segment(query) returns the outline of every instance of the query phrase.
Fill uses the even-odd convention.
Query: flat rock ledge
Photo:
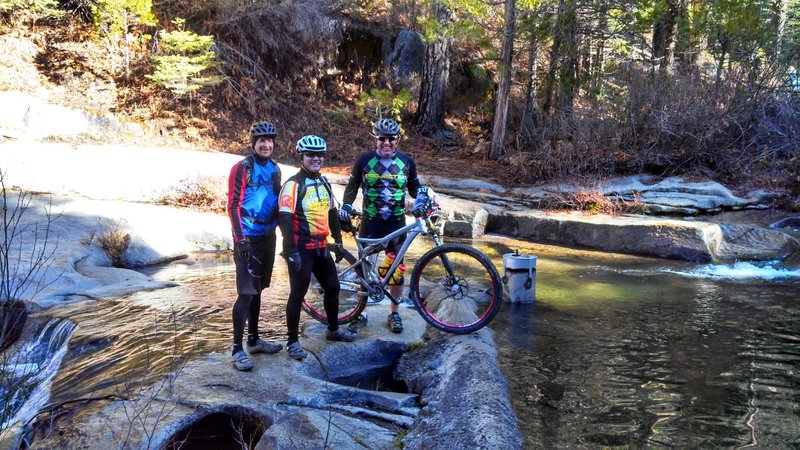
[[[549,212],[519,207],[519,203],[510,203],[515,207],[468,200],[451,193],[446,196],[444,234],[452,237],[476,239],[487,233],[494,233],[535,242],[586,248],[596,250],[699,262],[730,263],[738,261],[764,261],[783,260],[800,252],[800,241],[781,228],[746,224],[713,222],[692,217],[684,218],[672,218],[630,214],[622,215],[590,214],[578,212]]]
[[[579,213],[508,212],[494,217],[490,220],[491,229],[495,232],[533,241],[586,247],[598,250],[701,262],[730,263],[737,261],[757,261],[780,260],[800,250],[800,242],[783,232],[750,225],[713,223],[709,222],[665,219],[643,216],[584,215]]]
[[[285,351],[272,355],[253,355],[255,367],[250,373],[233,370],[227,352],[212,354],[188,364],[131,400],[108,400],[88,404],[58,425],[58,432],[29,444],[46,448],[107,448],[111,443],[124,448],[170,448],[171,442],[187,438],[186,431],[192,430],[185,443],[189,447],[199,439],[209,439],[203,433],[240,433],[254,449],[339,448],[521,448],[522,439],[509,398],[507,381],[496,365],[495,349],[489,328],[467,336],[437,335],[423,343],[426,325],[419,316],[408,314],[404,333],[396,335],[378,324],[363,328],[355,343],[331,343],[324,340],[324,325],[310,321],[305,323],[301,341],[311,355],[302,362],[291,360]],[[395,384],[408,387],[403,392],[360,389],[344,384],[343,380],[395,367]],[[372,314],[382,318],[384,306],[377,306]]]

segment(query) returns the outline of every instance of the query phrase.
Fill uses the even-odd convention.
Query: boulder
[[[446,236],[461,238],[474,239],[481,237],[485,232],[489,214],[486,209],[480,207],[460,211],[450,210],[445,221],[442,233]]]
[[[800,216],[790,216],[775,222],[769,225],[769,229],[796,229],[800,230]]]
[[[406,381],[412,391],[420,395],[422,411],[402,441],[404,449],[441,448],[496,448],[509,449],[522,448],[522,438],[518,428],[516,415],[511,407],[508,395],[508,384],[504,376],[495,364],[496,354],[490,329],[484,328],[472,334],[442,337],[441,335],[402,357],[396,371],[396,376]]]
[[[425,56],[426,46],[421,37],[417,32],[410,30],[402,30],[397,37],[392,50],[388,58],[388,64],[391,70],[392,79],[400,87],[413,88],[413,79],[418,77],[422,70]]]
[[[800,244],[797,240],[785,233],[780,231],[749,225],[723,223],[718,225],[722,232],[722,238],[717,247],[710,246],[714,254],[714,261],[723,262],[762,260],[776,260],[785,258],[800,251]]]

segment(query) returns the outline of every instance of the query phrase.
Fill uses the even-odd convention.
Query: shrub
[[[592,215],[597,214],[619,215],[625,213],[640,214],[645,213],[646,207],[638,198],[638,195],[634,193],[634,200],[627,200],[614,196],[606,196],[598,191],[590,190],[553,194],[544,198],[541,202],[540,208],[544,209],[577,211]]]
[[[130,244],[131,240],[131,236],[125,229],[125,223],[117,221],[105,220],[100,222],[103,230],[97,237],[98,242],[108,257],[114,267],[124,267],[122,259]]]
[[[207,176],[200,176],[194,179],[184,179],[167,194],[160,199],[159,203],[169,206],[191,208],[206,212],[225,213],[227,205],[227,186],[225,180],[218,178]]]
[[[403,109],[411,100],[411,93],[406,89],[401,89],[398,93],[394,94],[391,90],[385,89],[370,89],[369,92],[362,92],[356,102],[357,111],[355,115],[366,122],[371,123],[383,117],[392,117],[401,125],[400,115]]]
[[[176,31],[168,32],[163,30],[159,33],[161,50],[165,53],[151,57],[156,70],[150,75],[146,75],[155,85],[163,87],[179,97],[190,95],[204,87],[216,84],[224,80],[225,76],[209,74],[219,65],[215,58],[214,47],[215,43],[213,35],[199,35],[189,30],[184,30],[185,20],[177,18],[171,22],[177,27]]]
[[[333,122],[340,126],[344,127],[348,125],[350,120],[351,115],[348,108],[344,107],[345,108],[330,109],[325,112],[326,117]]]
[[[10,11],[11,15],[10,23],[14,24],[16,18],[27,19],[32,22],[45,17],[62,17],[65,12],[57,8],[60,6],[58,0],[0,0],[0,13],[4,14]]]

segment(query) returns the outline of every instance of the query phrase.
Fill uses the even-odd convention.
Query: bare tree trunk
[[[451,139],[453,133],[446,129],[444,122],[446,93],[448,81],[449,65],[449,56],[451,44],[451,37],[441,36],[435,42],[428,43],[423,69],[420,92],[419,104],[415,121],[417,129],[422,135],[431,137]],[[434,2],[432,6],[432,12],[439,24],[446,26],[452,21],[452,14],[441,2]]]
[[[555,88],[556,76],[559,62],[561,58],[562,42],[564,35],[562,30],[563,24],[561,19],[566,8],[566,0],[559,0],[559,3],[557,15],[553,22],[554,26],[552,31],[553,41],[550,54],[549,63],[545,80],[542,109],[545,113],[549,113],[552,105]]]
[[[127,82],[130,78],[130,37],[128,21],[128,11],[126,8],[123,13],[123,26],[124,48],[125,79]]]
[[[687,0],[677,0],[676,38],[675,43],[674,57],[678,70],[682,73],[688,73],[693,65],[696,58],[696,52],[692,40],[691,32],[692,26],[689,19]]]
[[[717,58],[717,62],[715,78],[715,89],[718,93],[721,85],[722,76],[724,69],[725,62],[729,47],[729,39],[720,32],[718,32],[718,40],[720,48],[719,54]]]
[[[678,0],[666,0],[666,10],[662,13],[654,27],[652,42],[652,56],[654,65],[660,72],[665,73],[671,68],[673,55],[673,46],[676,33],[676,27],[679,14],[679,9]]]
[[[563,54],[564,60],[561,66],[559,81],[559,87],[557,104],[558,112],[563,114],[568,118],[572,118],[572,112],[573,102],[577,85],[578,31],[576,0],[567,0],[563,18],[563,24],[562,31],[564,32],[563,47]]]
[[[505,22],[501,55],[500,70],[500,79],[497,96],[492,138],[489,154],[489,160],[496,160],[505,153],[505,140],[507,128],[507,120],[509,99],[510,95],[511,81],[513,74],[513,48],[515,32],[515,20],[516,0],[505,0]]]
[[[536,97],[537,92],[536,75],[538,68],[538,62],[537,53],[538,41],[533,20],[530,32],[530,38],[528,46],[528,57],[526,71],[527,71],[525,89],[525,106],[524,106],[521,129],[525,128],[534,120],[538,109],[538,105]],[[532,14],[536,14],[535,10]]]
[[[771,56],[779,55],[783,46],[785,24],[787,15],[786,8],[786,2],[782,0],[772,0],[771,5],[771,11],[770,24],[775,36],[774,37],[774,45],[770,48],[767,49]]]
[[[523,22],[529,24],[529,29],[528,56],[526,69],[525,94],[525,103],[522,117],[517,135],[517,147],[520,152],[525,150],[528,146],[535,145],[536,137],[536,131],[539,124],[539,111],[537,99],[537,94],[536,75],[538,68],[538,59],[537,54],[538,46],[538,42],[535,23],[538,18],[538,9],[526,13],[531,15],[530,19]]]
[[[608,30],[608,5],[603,2],[598,12],[599,14],[597,26],[597,31],[601,37],[596,40],[595,49],[592,59],[592,69],[591,76],[592,84],[591,86],[595,92],[601,83],[600,79],[603,72],[604,59],[605,53],[605,45],[607,37],[610,34]]]

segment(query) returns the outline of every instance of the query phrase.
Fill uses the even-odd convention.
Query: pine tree
[[[207,35],[199,35],[189,30],[184,29],[186,22],[182,19],[175,19],[172,23],[176,26],[176,30],[171,32],[163,31],[159,32],[161,54],[151,57],[155,67],[154,73],[146,76],[155,84],[165,88],[179,97],[191,96],[197,91],[206,86],[217,84],[226,78],[222,75],[213,75],[209,73],[221,63],[216,61],[214,50],[215,41],[213,36]]]

